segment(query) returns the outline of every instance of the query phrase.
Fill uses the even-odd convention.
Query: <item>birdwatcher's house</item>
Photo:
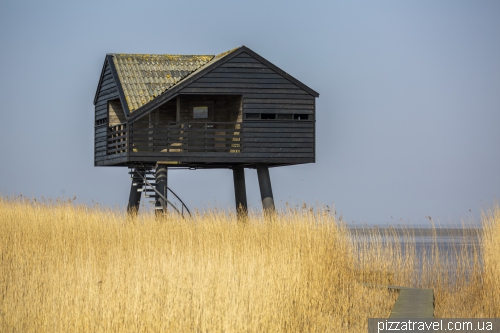
[[[106,54],[94,100],[95,110],[95,144],[94,165],[149,169],[162,165],[166,168],[174,167],[199,168],[265,168],[315,162],[315,126],[316,116],[315,99],[320,95],[315,91],[248,48],[243,46],[218,55],[119,54]]]

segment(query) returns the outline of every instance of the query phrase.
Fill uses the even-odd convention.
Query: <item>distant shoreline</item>
[[[442,237],[477,237],[483,229],[482,227],[472,228],[450,228],[428,227],[426,228],[420,227],[361,227],[355,226],[357,227],[348,227],[348,231],[352,234],[363,235],[373,235],[373,230],[378,229],[381,235],[393,235],[395,232],[397,236],[411,235],[413,237],[433,237],[434,235],[439,238]]]

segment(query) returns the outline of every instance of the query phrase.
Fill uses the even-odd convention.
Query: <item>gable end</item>
[[[112,100],[119,99],[125,113],[128,118],[128,107],[122,91],[120,83],[114,67],[112,57],[111,55],[107,55],[104,62],[103,67],[94,99],[94,103],[96,110],[96,117],[99,118],[99,115],[102,110],[104,103],[106,105],[108,100]]]
[[[319,93],[315,91],[298,80],[289,74],[259,55],[250,49],[244,46],[241,48],[244,48],[244,52],[256,59],[287,79],[302,89],[306,91],[310,94],[315,97],[319,97]]]
[[[315,92],[275,66],[268,62],[264,63],[245,52],[241,53],[199,78],[178,92],[182,94],[217,93],[237,94],[260,93],[307,94],[315,97]]]
[[[109,66],[114,79],[116,83],[118,95],[123,108],[123,110],[127,118],[130,116],[130,112],[128,104],[124,94],[120,80],[116,70],[115,65],[113,59],[113,55],[109,54],[106,57],[110,66]]]
[[[96,104],[100,93],[103,81],[106,78],[110,78],[105,76],[109,76],[111,73],[109,68],[107,59],[106,58],[103,64],[103,65],[98,83],[96,90],[95,96],[93,102],[94,106]]]
[[[96,114],[96,121],[103,118],[107,117],[107,101],[110,100],[119,98],[118,94],[117,85],[111,71],[108,60],[105,60],[101,76],[94,101],[95,110]]]

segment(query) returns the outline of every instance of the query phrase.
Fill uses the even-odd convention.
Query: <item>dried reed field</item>
[[[174,216],[158,219],[147,213],[131,218],[120,212],[101,208],[81,206],[68,202],[43,203],[21,198],[0,198],[0,332],[326,332],[366,332],[367,318],[388,317],[398,293],[378,286],[392,284],[416,284],[434,287],[436,291],[436,315],[500,317],[498,293],[500,277],[500,209],[496,209],[485,216],[481,243],[482,259],[477,256],[468,264],[476,268],[471,278],[452,280],[437,277],[440,267],[424,267],[424,272],[418,282],[414,279],[418,254],[409,247],[404,252],[397,243],[375,242],[369,247],[363,242],[352,242],[353,234],[327,210],[289,210],[265,219],[253,213],[245,223],[237,222],[236,216],[215,210],[184,219]],[[374,229],[370,239],[381,237],[380,231]],[[455,254],[460,256],[460,247]]]

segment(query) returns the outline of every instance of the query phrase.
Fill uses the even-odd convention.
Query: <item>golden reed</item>
[[[289,210],[266,220],[252,213],[246,223],[238,223],[236,216],[215,210],[184,219],[174,216],[159,220],[146,213],[131,219],[119,211],[81,206],[66,202],[39,202],[22,198],[0,198],[0,332],[301,332],[366,332],[367,318],[388,316],[398,294],[374,285],[404,283],[401,272],[413,274],[411,262],[417,254],[408,250],[398,258],[401,249],[396,245],[380,242],[368,247],[353,241],[350,231],[325,210]],[[492,295],[492,290],[498,290],[499,259],[500,215],[497,209],[484,217],[485,223],[483,242],[483,269],[477,269],[477,281],[467,284],[465,293],[447,286],[441,290],[437,301],[457,309],[462,305],[453,304],[459,295],[470,295],[476,309],[465,316],[498,314],[498,295]],[[380,237],[375,230],[372,237]],[[429,280],[418,283],[435,283]]]

